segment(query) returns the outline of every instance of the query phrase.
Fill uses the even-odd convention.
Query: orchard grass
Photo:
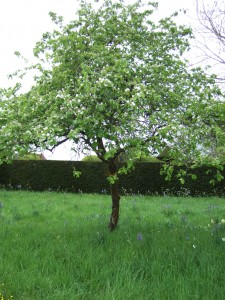
[[[79,299],[102,300],[113,299],[117,300],[136,299],[144,300],[155,299],[224,299],[225,291],[224,281],[225,271],[224,261],[225,257],[225,198],[206,198],[143,196],[138,195],[128,196],[123,196],[121,200],[121,216],[118,230],[110,234],[107,228],[111,205],[110,195],[72,194],[48,192],[41,193],[24,191],[10,191],[0,190],[0,299],[37,300],[67,300]]]

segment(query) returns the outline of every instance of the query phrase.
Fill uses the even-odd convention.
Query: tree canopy
[[[140,0],[131,5],[125,5],[123,1],[104,0],[99,9],[95,9],[90,3],[82,0],[75,20],[64,26],[62,18],[50,12],[51,18],[59,27],[52,32],[44,33],[42,39],[35,45],[34,54],[38,62],[28,68],[37,70],[34,84],[28,92],[20,93],[17,87],[2,92],[1,113],[0,125],[1,129],[0,153],[2,160],[7,159],[17,151],[36,146],[51,149],[68,140],[72,140],[84,149],[92,150],[109,167],[109,179],[112,187],[113,209],[110,228],[115,229],[118,219],[119,195],[116,181],[120,172],[125,172],[133,166],[133,162],[144,153],[149,154],[161,153],[165,147],[170,146],[169,154],[173,162],[179,165],[201,164],[204,162],[218,164],[224,159],[224,118],[221,114],[222,101],[222,94],[215,83],[215,76],[208,77],[200,68],[190,69],[182,56],[189,48],[189,40],[193,36],[190,28],[176,25],[174,19],[177,13],[154,23],[153,14],[157,7],[156,3],[143,4]],[[126,166],[118,167],[117,158],[122,152],[126,159]]]

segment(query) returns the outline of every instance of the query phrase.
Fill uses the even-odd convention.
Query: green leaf
[[[79,178],[81,176],[81,172],[80,171],[75,169],[74,167],[73,170],[73,175],[75,178]]]
[[[28,92],[22,92],[20,83],[11,88],[0,91],[1,100],[0,105],[0,157],[1,161],[13,159],[16,153],[38,146],[45,149],[55,147],[67,140],[75,142],[79,152],[90,150],[107,163],[117,161],[119,153],[126,152],[124,159],[127,164],[117,172],[126,174],[133,167],[135,162],[143,153],[147,156],[157,156],[169,147],[164,162],[162,172],[168,181],[172,177],[176,166],[187,168],[193,164],[196,167],[200,165],[214,166],[220,171],[224,162],[224,120],[225,110],[223,94],[215,82],[215,76],[209,76],[200,68],[191,69],[188,62],[184,60],[183,55],[190,47],[189,40],[193,34],[189,27],[177,25],[174,20],[176,14],[155,22],[154,13],[157,7],[156,3],[144,3],[136,0],[131,6],[123,1],[103,0],[96,11],[93,4],[82,1],[73,21],[63,26],[63,18],[51,12],[50,17],[57,27],[53,32],[44,33],[41,40],[36,43],[34,54],[36,63],[16,72],[12,76],[17,78],[19,82],[27,82],[23,74],[35,71],[35,82]],[[181,171],[177,178],[182,184],[186,174]],[[109,177],[111,184],[119,178]],[[217,180],[222,180],[221,174],[217,173]],[[79,171],[75,170],[74,176],[80,176]],[[21,57],[20,52],[15,53]]]

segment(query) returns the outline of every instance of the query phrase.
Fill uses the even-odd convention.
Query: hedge
[[[0,186],[5,188],[20,189],[29,189],[35,191],[44,191],[48,190],[57,191],[92,193],[109,193],[110,189],[109,184],[106,178],[107,169],[104,163],[96,162],[54,161],[43,160],[39,161],[15,161],[11,164],[4,164],[0,165]],[[211,178],[207,171],[207,167],[202,167],[196,170],[197,180],[193,180],[189,177],[187,177],[184,185],[181,185],[175,176],[170,181],[166,181],[164,176],[160,175],[161,164],[157,163],[137,163],[135,170],[127,175],[120,176],[120,189],[122,194],[138,194],[177,194],[200,195],[216,195],[221,196],[225,195],[225,179],[213,186],[209,184]],[[73,175],[73,170],[81,171],[81,176],[76,179]],[[222,175],[225,177],[225,170]]]

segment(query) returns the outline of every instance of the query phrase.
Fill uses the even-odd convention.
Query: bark
[[[112,231],[116,229],[118,224],[119,218],[119,213],[120,201],[120,197],[119,193],[118,184],[112,184],[111,186],[112,204],[112,211],[110,219],[109,226],[110,231]]]
[[[118,184],[116,181],[115,183],[111,184],[111,188],[112,204],[112,212],[110,218],[109,226],[109,230],[112,231],[116,229],[118,224],[119,218],[120,199],[119,189]],[[109,171],[110,175],[115,175],[117,170],[116,165],[114,162],[109,164]]]

